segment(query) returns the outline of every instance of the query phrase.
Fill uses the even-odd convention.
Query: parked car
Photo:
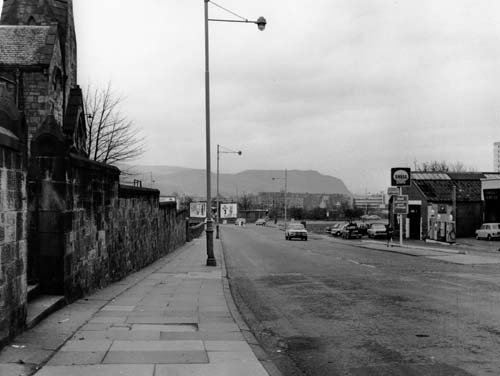
[[[491,240],[495,238],[500,238],[500,223],[485,223],[479,228],[481,229],[476,230],[476,239],[484,239]]]
[[[387,229],[384,223],[372,223],[368,228],[367,233],[369,238],[386,237],[387,237]]]
[[[358,230],[361,236],[367,235],[367,231],[369,226],[370,225],[364,222],[359,222],[357,223],[358,227]]]
[[[266,220],[262,218],[258,219],[257,220],[255,223],[256,226],[265,226],[266,224]]]
[[[342,231],[342,238],[347,239],[357,238],[361,238],[362,237],[359,231],[358,225],[355,223],[347,223],[349,224],[345,225]]]
[[[332,236],[341,236],[344,229],[347,225],[347,223],[337,223],[334,228],[333,226],[331,232]]]
[[[299,223],[289,223],[285,231],[285,236],[286,240],[289,240],[293,238],[299,238],[307,241],[308,236],[308,232],[307,231],[303,225]]]

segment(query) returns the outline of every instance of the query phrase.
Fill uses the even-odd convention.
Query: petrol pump
[[[432,204],[428,206],[428,238],[434,240],[443,242],[454,243],[456,238],[456,227],[455,218],[453,218],[453,206],[446,204]]]

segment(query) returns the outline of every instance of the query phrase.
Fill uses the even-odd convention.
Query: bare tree
[[[145,143],[144,137],[140,136],[140,131],[130,119],[122,113],[121,106],[123,102],[123,98],[119,96],[115,96],[112,90],[110,82],[106,88],[88,87],[84,98],[85,112],[87,116],[87,130],[88,134],[87,141],[87,151],[90,159],[109,164],[131,160],[136,158],[143,154]]]
[[[475,172],[478,170],[474,167],[464,165],[464,163],[460,162],[449,163],[445,161],[437,161],[433,161],[418,163],[415,160],[415,170],[422,172]]]

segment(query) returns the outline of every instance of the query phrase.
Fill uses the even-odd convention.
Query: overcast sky
[[[390,168],[432,160],[459,161],[483,171],[493,170],[493,142],[500,141],[500,2],[496,0],[317,0],[313,1],[283,0],[219,0],[219,4],[251,20],[264,16],[268,21],[267,29],[261,33],[254,24],[210,23],[211,105],[212,166],[215,172],[216,144],[244,152],[242,156],[222,155],[221,172],[236,172],[248,169],[310,169],[341,178],[353,193],[386,189],[390,181]],[[110,81],[116,92],[126,97],[124,110],[142,130],[147,139],[147,151],[137,163],[205,168],[204,47],[203,0],[73,0],[78,44],[79,83],[84,89],[89,83],[104,86]],[[234,18],[210,3],[210,16],[214,18]]]

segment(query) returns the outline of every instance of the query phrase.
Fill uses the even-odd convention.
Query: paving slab
[[[108,364],[106,365],[89,365],[67,366],[46,366],[36,373],[36,376],[153,376],[155,371],[155,366],[151,364],[147,365],[139,365],[129,364],[125,365],[121,364]]]
[[[47,363],[50,366],[77,365],[85,365],[100,364],[103,360],[107,352],[91,351],[84,352],[78,351],[64,351],[56,353]]]
[[[109,351],[182,351],[204,351],[205,348],[203,342],[199,340],[176,340],[172,341],[114,341]]]
[[[195,323],[186,323],[184,324],[174,324],[164,325],[162,324],[158,325],[150,324],[133,324],[131,328],[132,331],[153,331],[158,332],[156,331],[163,332],[198,332],[198,325]]]
[[[189,364],[208,363],[208,354],[204,351],[109,351],[102,362],[105,364]]]
[[[71,340],[66,343],[60,350],[61,352],[70,351],[88,352],[97,351],[105,352],[109,350],[113,342],[110,340],[82,340],[78,339],[76,340]]]
[[[197,339],[205,341],[210,340],[233,341],[240,341],[245,339],[241,332],[221,332],[213,331],[215,332],[205,331],[198,331],[196,332],[160,332],[160,340],[190,340]]]
[[[251,349],[249,345],[244,341],[217,341],[206,341],[204,342],[206,350],[210,352],[210,351],[215,352],[248,352],[253,354]]]
[[[117,311],[121,312],[122,311],[129,312],[134,310],[136,306],[134,305],[107,305],[100,310],[103,311]]]
[[[158,365],[156,368],[155,376],[207,376],[211,375],[222,376],[268,376],[268,374],[259,362],[227,361],[228,362],[212,363],[204,365],[188,364],[190,365]]]

